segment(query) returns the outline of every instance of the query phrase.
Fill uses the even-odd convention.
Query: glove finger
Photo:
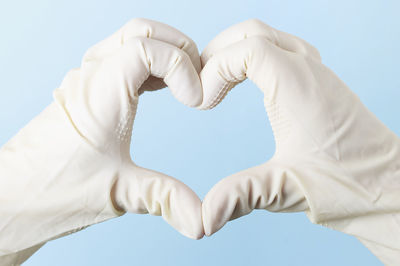
[[[202,89],[199,77],[188,55],[178,48],[167,43],[147,38],[138,37],[130,39],[115,55],[111,60],[115,60],[106,63],[107,67],[111,67],[113,72],[118,76],[122,75],[122,81],[123,85],[127,86],[131,95],[138,95],[138,90],[147,79],[151,76],[163,79],[170,89],[173,95],[182,103],[189,106],[196,106],[200,104],[202,100]]]
[[[164,174],[137,166],[132,164],[127,166],[122,170],[121,175],[113,187],[114,201],[117,208],[128,212],[141,214],[148,213],[152,215],[162,216],[164,220],[182,234],[193,239],[200,239],[204,236],[201,214],[201,201],[195,193],[187,186],[183,183],[171,177]]]
[[[255,19],[251,19],[235,25],[227,29],[215,37],[202,52],[201,57],[202,65],[204,66],[212,56],[220,50],[232,44],[248,38],[258,36],[266,38],[269,41],[282,49],[292,52],[304,55],[305,56],[311,57],[319,61],[321,60],[318,50],[310,44],[298,37],[278,30],[271,27],[259,20]]]
[[[286,171],[281,167],[271,164],[267,163],[242,171],[226,178],[217,183],[209,192],[203,200],[202,211],[203,222],[205,234],[209,236],[221,229],[228,221],[235,219],[248,214],[255,209],[264,209],[275,212],[292,212],[303,211],[307,209],[307,204],[303,192],[297,184],[290,171]]]
[[[90,48],[86,53],[83,60],[86,61],[102,58],[112,53],[125,44],[127,40],[137,37],[144,37],[164,42],[181,49],[188,54],[197,72],[200,72],[201,68],[200,58],[197,47],[193,40],[178,30],[168,25],[152,20],[141,18],[136,18],[131,20],[116,32],[104,40]]]
[[[252,37],[233,44],[217,52],[207,63],[203,68],[200,74],[203,90],[203,99],[202,104],[197,108],[202,109],[210,109],[219,104],[228,92],[237,84],[249,77],[264,93],[266,97],[272,100],[275,96],[277,81],[284,71],[281,71],[281,67],[277,68],[277,64],[284,65],[289,60],[283,53],[288,53],[283,50],[275,46],[263,37]]]

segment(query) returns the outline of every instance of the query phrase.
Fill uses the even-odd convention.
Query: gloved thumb
[[[193,239],[200,239],[204,236],[201,214],[201,201],[195,193],[190,188],[180,181],[161,173],[140,167],[131,163],[124,166],[115,182],[112,192],[112,196],[115,207],[120,210],[133,213],[143,214],[148,213],[154,215],[160,216],[173,227],[182,234]]]
[[[293,177],[293,173],[289,169],[273,164],[270,161],[263,164],[240,172],[226,178],[217,183],[208,193],[204,199],[202,209],[203,222],[205,234],[209,236],[221,229],[228,221],[235,219],[250,213],[254,209],[264,209],[275,212],[290,212],[303,211],[307,209],[307,203],[301,190]]]

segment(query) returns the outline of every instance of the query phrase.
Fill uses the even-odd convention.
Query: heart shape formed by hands
[[[197,239],[215,233],[228,221],[250,213],[254,209],[264,209],[275,212],[290,212],[305,211],[311,221],[356,236],[384,262],[390,263],[400,258],[400,243],[392,232],[397,229],[400,218],[399,194],[400,144],[399,138],[378,120],[331,70],[322,64],[319,52],[312,46],[299,38],[272,28],[258,20],[250,20],[231,27],[212,40],[200,56],[194,42],[188,37],[170,26],[146,19],[134,19],[108,38],[88,50],[83,59],[81,67],[70,71],[54,94],[56,101],[19,133],[18,138],[7,144],[0,165],[11,176],[20,171],[26,171],[5,183],[0,188],[17,187],[11,191],[3,190],[0,194],[13,201],[14,210],[20,210],[0,222],[0,226],[9,230],[8,236],[0,240],[0,247],[5,246],[24,260],[47,241],[129,212],[160,215],[177,230],[188,237]],[[212,188],[202,202],[192,190],[181,182],[164,174],[140,167],[133,163],[130,156],[131,133],[140,93],[157,90],[168,85],[175,97],[184,104],[201,109],[210,109],[216,106],[234,86],[247,78],[251,79],[264,93],[265,106],[275,138],[276,150],[272,158],[265,163],[223,179]],[[15,160],[24,163],[45,169],[48,175],[36,174],[28,168],[17,171],[9,167]],[[33,149],[32,154],[19,158],[12,152],[33,141],[34,147],[40,147],[40,155]],[[14,241],[15,232],[20,232],[25,238]],[[29,210],[49,210],[44,216]],[[18,200],[24,198],[36,199],[28,202]],[[31,221],[29,228],[25,226],[27,220]]]
[[[360,240],[374,250],[387,246],[400,248],[396,238],[390,238],[390,230],[381,224],[396,226],[396,219],[382,220],[382,213],[399,208],[392,198],[398,198],[396,190],[389,190],[384,194],[378,192],[394,180],[381,177],[389,176],[387,164],[394,168],[399,165],[400,151],[399,138],[368,111],[358,98],[333,72],[323,65],[318,50],[303,40],[272,28],[258,20],[250,20],[229,28],[211,41],[201,55],[201,69],[198,83],[194,70],[199,71],[198,56],[194,43],[185,37],[166,40],[184,50],[194,65],[190,67],[189,60],[179,57],[178,63],[165,75],[151,69],[151,75],[162,78],[180,102],[202,109],[210,109],[216,106],[235,85],[249,77],[263,92],[265,106],[272,128],[276,144],[275,154],[268,162],[226,178],[216,184],[206,196],[202,204],[202,222],[205,234],[210,235],[218,230],[228,221],[249,213],[254,209],[264,209],[276,212],[289,212],[306,211],[311,221],[357,236]],[[146,21],[147,25],[147,37],[162,40],[161,33],[154,22]],[[155,78],[144,84],[137,92],[162,88],[164,84]],[[128,206],[127,201],[117,196],[117,205]],[[384,236],[376,237],[376,233],[368,229],[372,226],[379,227],[379,234]],[[191,204],[190,208],[197,211],[198,205]],[[365,220],[367,214],[377,218]],[[200,85],[202,94],[198,93]],[[188,207],[180,205],[184,210]]]

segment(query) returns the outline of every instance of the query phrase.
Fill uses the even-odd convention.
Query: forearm
[[[20,265],[24,262],[30,257],[46,243],[42,243],[20,251],[2,256],[0,256],[0,266],[15,266]]]
[[[0,211],[1,215],[0,224],[0,260],[14,257],[18,260],[19,255],[10,255],[32,247],[63,235],[69,232],[74,232],[88,225],[116,216],[109,203],[109,193],[100,193],[96,196],[103,195],[104,199],[99,198],[95,200],[87,187],[89,182],[93,181],[99,173],[99,167],[104,159],[97,151],[84,141],[71,124],[66,114],[58,104],[53,103],[0,149]],[[98,182],[98,190],[108,190],[112,185],[112,179],[102,179],[102,182]],[[103,170],[103,174],[113,169]],[[106,214],[102,215],[102,210],[106,210]]]

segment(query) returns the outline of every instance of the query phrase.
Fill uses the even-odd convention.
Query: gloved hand
[[[132,162],[129,152],[132,128],[140,92],[159,89],[167,84],[176,98],[188,106],[201,104],[202,91],[198,73],[200,69],[200,58],[195,43],[176,29],[160,23],[143,19],[135,19],[128,23],[113,35],[88,50],[84,57],[80,68],[71,70],[67,75],[61,85],[54,93],[55,101],[0,149],[0,265],[16,265],[21,263],[47,241],[82,229],[88,226],[123,214],[127,212],[160,215],[179,232],[188,237],[198,239],[204,235],[201,217],[201,201],[193,191],[181,182],[166,175],[137,166]]]
[[[266,110],[272,127],[276,144],[276,150],[272,158],[264,164],[235,174],[222,180],[212,188],[203,201],[203,221],[206,236],[217,231],[228,221],[250,213],[254,209],[264,209],[275,212],[290,212],[305,211],[311,221],[355,236],[387,265],[400,265],[400,139],[374,116],[351,90],[329,69],[321,63],[320,55],[316,49],[301,39],[274,29],[257,20],[250,20],[227,29],[210,42],[200,57],[204,66],[200,74],[203,86],[203,102],[199,109],[209,109],[217,105],[231,88],[248,77],[263,91]]]

